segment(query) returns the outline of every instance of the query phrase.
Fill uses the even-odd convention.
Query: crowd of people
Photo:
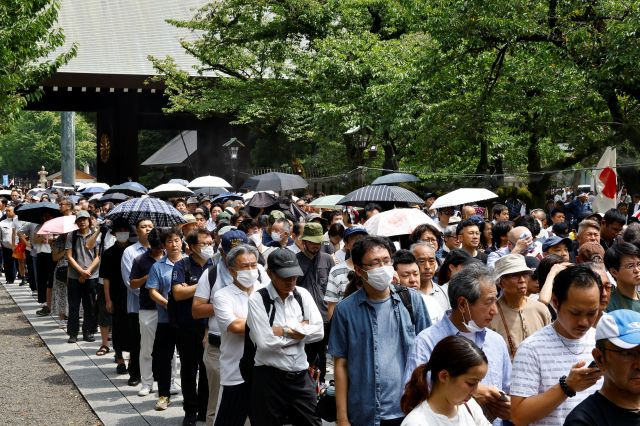
[[[65,320],[69,343],[92,342],[99,331],[96,356],[114,353],[115,374],[124,375],[142,398],[158,391],[156,410],[166,410],[175,394],[182,391],[185,426],[203,420],[209,425],[321,425],[321,418],[344,425],[640,425],[640,236],[640,225],[634,215],[640,208],[640,196],[622,194],[617,209],[593,213],[589,193],[557,192],[545,208],[531,209],[513,198],[487,209],[472,204],[431,210],[436,194],[427,194],[423,212],[431,218],[407,235],[388,237],[369,234],[363,223],[384,209],[373,202],[363,208],[317,209],[310,205],[311,195],[266,209],[249,208],[235,198],[218,204],[205,196],[169,200],[187,223],[171,228],[157,226],[149,216],[131,223],[122,218],[107,220],[106,215],[114,204],[63,195],[24,196],[16,188],[9,199],[0,198],[0,231],[4,272],[7,284],[29,285],[42,306],[36,314]],[[39,235],[41,225],[20,221],[20,206],[44,200],[56,202],[62,215],[75,215],[76,230],[60,235]],[[179,364],[181,388],[175,385]]]

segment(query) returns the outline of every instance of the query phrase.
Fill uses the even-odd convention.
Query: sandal
[[[102,356],[110,352],[110,348],[108,346],[102,345],[98,350],[96,353],[97,356]]]

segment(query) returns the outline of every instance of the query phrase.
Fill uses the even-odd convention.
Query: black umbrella
[[[104,194],[121,193],[126,194],[130,196],[137,197],[141,195],[147,194],[148,190],[142,185],[136,182],[126,182],[121,184],[110,187]]]
[[[258,192],[244,205],[248,207],[261,208],[267,208],[272,206],[278,203],[278,202],[275,196],[265,192]]]
[[[401,187],[396,186],[376,185],[371,185],[360,188],[348,194],[336,204],[344,205],[359,206],[363,206],[371,202],[383,204],[404,205],[418,204],[423,205],[424,201],[414,193]]]
[[[122,193],[111,193],[109,194],[105,194],[99,199],[100,203],[104,203],[110,201],[115,203],[119,203],[125,201],[130,198],[130,196],[126,194]]]
[[[278,192],[297,189],[307,188],[308,184],[305,179],[298,175],[276,172],[272,172],[264,174],[250,177],[245,182],[242,187],[250,190],[257,191],[271,190]]]
[[[384,175],[377,178],[373,181],[371,185],[389,185],[406,182],[419,182],[420,180],[419,178],[411,174],[407,173],[389,173],[391,174]]]
[[[22,221],[40,224],[44,223],[43,214],[47,213],[53,218],[58,217],[62,215],[57,204],[49,202],[38,202],[40,203],[23,204],[17,207],[15,211],[20,221]]]

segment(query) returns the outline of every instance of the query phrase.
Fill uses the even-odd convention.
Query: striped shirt
[[[343,298],[348,282],[347,274],[353,270],[345,261],[332,267],[330,270],[324,298],[324,302],[339,302]]]

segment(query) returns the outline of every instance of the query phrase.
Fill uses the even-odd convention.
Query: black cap
[[[289,278],[295,276],[302,276],[303,274],[298,262],[296,255],[291,250],[284,248],[278,248],[269,254],[267,264],[268,262],[268,269],[282,278]]]

